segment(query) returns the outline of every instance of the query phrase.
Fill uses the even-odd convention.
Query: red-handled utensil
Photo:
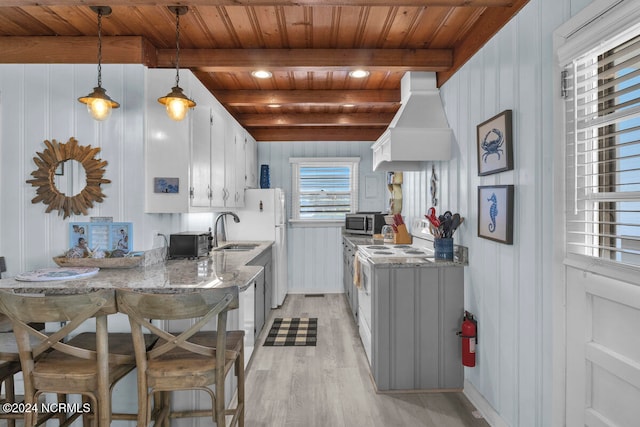
[[[430,207],[432,208],[429,208],[427,213],[425,216],[436,229],[440,226],[440,222],[437,216],[436,217],[436,212],[434,207]]]

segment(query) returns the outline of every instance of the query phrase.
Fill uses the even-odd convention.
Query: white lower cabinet
[[[363,277],[369,270],[370,275],[359,294],[359,332],[370,363],[372,375],[378,391],[399,390],[460,390],[463,386],[464,374],[461,358],[461,340],[456,334],[460,327],[463,315],[464,299],[464,271],[462,266],[425,267],[408,265],[379,264],[371,266],[370,270],[364,264],[362,269]]]

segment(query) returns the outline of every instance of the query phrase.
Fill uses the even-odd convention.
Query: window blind
[[[317,220],[324,221],[328,220],[340,221],[344,219],[346,213],[353,212],[357,209],[358,187],[358,168],[359,158],[293,158],[289,160],[292,164],[292,215],[295,220],[310,221]]]
[[[344,218],[344,214],[350,212],[351,208],[351,172],[349,166],[301,166],[299,174],[299,188],[300,218],[328,219],[337,218]]]
[[[574,254],[640,266],[640,35],[623,42],[618,42],[614,45],[602,45],[596,50],[575,59],[564,71],[565,101],[567,145],[566,155],[567,209],[567,253]]]

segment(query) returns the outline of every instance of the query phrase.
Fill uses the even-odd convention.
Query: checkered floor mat
[[[275,318],[268,335],[264,342],[264,346],[316,346],[317,336],[317,318]]]

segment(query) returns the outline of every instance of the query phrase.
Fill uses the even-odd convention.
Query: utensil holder
[[[434,255],[436,260],[453,260],[453,238],[434,238]]]
[[[402,224],[397,226],[397,233],[394,234],[394,243],[397,244],[411,244],[412,242],[412,237],[408,232],[405,224]]]

